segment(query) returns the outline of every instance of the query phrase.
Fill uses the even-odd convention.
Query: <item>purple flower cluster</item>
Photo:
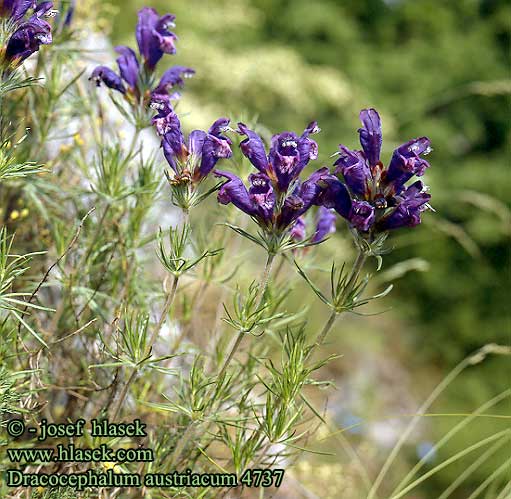
[[[164,73],[158,84],[154,86],[152,79],[156,66],[164,54],[175,54],[176,50],[175,43],[178,37],[169,29],[174,27],[175,16],[171,14],[159,16],[154,8],[144,7],[138,12],[138,22],[136,28],[136,38],[141,61],[130,47],[118,45],[115,49],[119,56],[117,60],[119,74],[105,66],[97,66],[90,77],[99,87],[102,82],[108,87],[121,93],[130,101],[137,103],[141,101],[147,105],[151,104],[155,107],[160,108],[170,107],[170,102],[179,98],[179,93],[172,91],[177,86],[182,87],[184,83],[183,78],[191,77],[195,73],[193,69],[181,66],[173,66]]]
[[[50,17],[55,13],[52,9],[53,3],[49,1],[45,2],[41,2],[26,0],[0,0],[0,17],[8,19],[11,33],[4,47],[0,47],[0,64],[2,68],[8,71],[14,69],[23,63],[29,56],[38,51],[41,45],[52,43],[51,25],[42,17]]]
[[[185,140],[177,114],[169,106],[164,106],[152,120],[157,133],[162,139],[161,143],[166,160],[174,172],[175,176],[171,181],[173,185],[193,183],[197,184],[207,176],[215,167],[218,161],[223,158],[232,157],[231,140],[223,134],[228,129],[229,119],[225,118],[220,118],[214,122],[207,132],[200,130],[195,130],[190,133],[187,142]]]
[[[341,144],[333,173],[326,167],[320,168],[303,181],[299,178],[305,167],[318,156],[318,145],[309,137],[320,131],[316,122],[310,123],[301,135],[286,131],[273,136],[268,151],[259,135],[242,123],[238,123],[237,133],[245,137],[240,144],[241,151],[258,171],[248,176],[248,186],[234,173],[217,169],[215,176],[225,179],[218,192],[218,201],[222,204],[232,204],[253,218],[266,234],[280,238],[288,234],[295,241],[309,240],[317,243],[335,229],[334,210],[347,220],[360,236],[371,239],[378,233],[405,226],[413,227],[421,222],[421,213],[429,207],[430,196],[420,179],[407,187],[407,182],[414,176],[421,177],[429,165],[423,157],[430,151],[430,140],[424,137],[409,141],[396,149],[388,166],[384,167],[380,159],[382,136],[380,117],[375,109],[365,109],[359,114],[363,125],[358,131],[362,150],[352,150]],[[152,122],[161,140],[164,155],[174,174],[170,180],[177,203],[186,209],[198,201],[194,198],[195,186],[214,170],[218,161],[232,156],[231,141],[224,133],[230,127],[228,118],[219,118],[208,131],[194,130],[185,141],[179,119],[172,106],[172,101],[180,96],[173,89],[184,84],[184,78],[194,75],[193,69],[176,65],[164,73],[157,85],[154,81],[154,70],[164,54],[174,54],[177,37],[170,29],[174,27],[175,16],[170,14],[159,16],[155,9],[146,7],[139,10],[136,31],[139,57],[130,47],[117,46],[119,74],[105,66],[96,66],[90,78],[123,94],[135,111],[149,107],[158,111]],[[315,232],[307,238],[305,214],[313,206],[320,206]],[[149,117],[146,110],[136,124],[145,127]]]
[[[273,136],[268,154],[261,138],[257,134],[242,123],[238,123],[238,132],[246,137],[240,144],[241,151],[258,171],[248,177],[250,186],[248,189],[240,178],[229,172],[216,170],[215,175],[228,179],[220,189],[218,195],[219,202],[223,204],[231,203],[255,219],[259,225],[274,234],[280,234],[290,229],[311,206],[317,205],[322,189],[321,182],[330,177],[328,168],[319,169],[302,182],[298,176],[309,162],[317,158],[318,146],[309,136],[320,131],[315,121],[306,128],[300,137],[292,132],[283,132]],[[300,231],[298,226],[296,232]]]
[[[306,225],[303,216],[313,205],[322,206],[318,212],[316,231],[310,238],[312,242],[318,242],[335,229],[335,219],[332,208],[343,217],[364,237],[405,226],[413,227],[421,223],[420,215],[429,205],[430,195],[420,180],[407,187],[406,183],[414,176],[422,176],[429,164],[422,156],[430,152],[430,141],[425,137],[412,140],[394,150],[388,169],[384,167],[380,159],[382,140],[380,117],[374,109],[364,109],[360,114],[363,126],[359,131],[362,150],[353,151],[341,145],[333,174],[326,168],[319,169],[302,182],[298,177],[309,161],[317,158],[318,150],[317,144],[308,136],[319,131],[316,122],[311,123],[300,137],[290,131],[273,136],[268,154],[260,137],[242,123],[238,123],[238,132],[247,137],[240,144],[241,151],[259,172],[250,175],[248,179],[250,185],[248,189],[240,178],[229,172],[216,170],[215,175],[228,179],[219,190],[218,201],[222,204],[232,204],[252,217],[267,233],[282,234],[288,232],[293,240],[300,241],[306,239]]]
[[[430,152],[430,140],[425,137],[414,139],[400,146],[394,151],[389,165],[386,169],[380,160],[382,137],[380,117],[375,109],[363,109],[359,115],[363,125],[358,131],[362,150],[351,150],[341,144],[339,148],[339,157],[335,164],[335,174],[343,177],[343,182],[333,176],[326,180],[327,187],[322,195],[321,203],[326,207],[333,208],[361,233],[376,233],[407,226],[412,228],[421,222],[420,214],[428,208],[428,203],[431,197],[426,191],[425,185],[419,180],[407,187],[405,184],[414,176],[422,176],[430,164],[422,157]]]

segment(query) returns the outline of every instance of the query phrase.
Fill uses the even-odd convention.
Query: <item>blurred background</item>
[[[461,0],[453,3],[440,0],[297,0],[133,1],[111,1],[118,8],[104,23],[111,26],[114,42],[133,45],[137,10],[145,4],[177,15],[178,55],[163,61],[194,67],[197,76],[188,81],[178,111],[186,128],[206,127],[219,116],[257,121],[273,133],[286,129],[300,132],[310,120],[316,119],[323,131],[318,137],[321,164],[329,165],[339,143],[357,148],[358,111],[365,107],[377,107],[383,121],[383,160],[387,162],[394,148],[413,137],[428,135],[434,146],[425,180],[430,185],[435,213],[426,213],[422,227],[392,235],[393,252],[386,256],[381,280],[393,281],[396,287],[375,312],[389,309],[384,315],[344,318],[331,339],[330,349],[344,356],[330,365],[330,375],[338,385],[328,400],[338,429],[355,426],[342,434],[353,440],[363,463],[371,462],[371,452],[391,448],[404,424],[396,415],[413,411],[457,363],[486,343],[510,344],[509,288],[510,184],[509,156],[511,87],[509,57],[511,4],[503,0]],[[446,416],[425,418],[404,456],[408,468],[461,419],[455,415],[470,413],[511,385],[509,357],[495,355],[465,371],[436,402],[431,411]],[[335,490],[348,491],[351,461],[348,455],[340,468],[338,459],[303,456],[295,473],[317,497],[336,497]],[[481,416],[431,456],[430,467],[502,427],[502,420]],[[436,497],[468,466],[466,462],[444,468],[408,497]],[[351,257],[346,227],[339,222],[338,232],[322,252],[340,262]],[[476,468],[456,497],[466,497],[502,462],[502,454]],[[310,300],[312,322],[323,323],[326,312],[304,285],[295,291],[297,304]],[[339,439],[326,435],[322,442],[326,450],[341,454]],[[510,416],[511,405],[507,402],[491,408],[490,413]],[[328,482],[335,489],[327,493],[324,484]]]

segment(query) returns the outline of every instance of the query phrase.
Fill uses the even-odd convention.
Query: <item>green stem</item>
[[[431,469],[396,495],[392,495],[391,499],[399,499],[406,496],[409,492],[433,475],[452,463],[457,461],[466,455],[477,449],[502,437],[508,438],[511,430],[507,429],[490,436],[470,446],[455,454],[435,467]],[[510,460],[506,461],[507,466],[511,460]],[[469,497],[475,497],[474,495]]]
[[[281,255],[280,260],[274,273],[273,277],[274,281],[276,281],[278,276],[279,276],[284,266],[286,258],[284,255]]]
[[[361,250],[359,250],[348,279],[348,281],[340,299],[341,303],[347,295],[351,293],[356,285],[361,272],[368,256]],[[328,319],[320,333],[318,335],[307,355],[308,358],[313,350],[323,344],[329,332],[342,312],[340,312],[334,309]]]
[[[341,300],[351,292],[356,284],[365,262],[368,256],[360,249],[349,276],[348,281],[342,295]],[[322,345],[327,335],[332,328],[341,312],[333,309],[328,319],[315,341],[306,354],[304,360],[307,360],[313,352],[315,348]],[[282,407],[282,399],[279,399],[275,408],[275,412],[280,411]],[[264,447],[261,456],[266,453],[272,442],[268,442]],[[263,427],[263,422],[259,426],[258,431],[261,432]],[[263,435],[260,441],[261,446],[264,441],[265,436]],[[252,465],[256,466],[257,462]]]
[[[138,367],[135,367],[132,372],[130,376],[124,386],[119,396],[118,401],[113,411],[111,420],[116,421],[118,417],[121,408],[127,395],[130,386],[134,380],[138,372]]]
[[[275,256],[277,256],[273,253],[268,253],[268,255],[265,267],[262,278],[259,285],[259,307],[262,303],[264,298],[264,294],[267,289],[272,268]]]
[[[272,253],[268,253],[268,257],[266,263],[262,278],[259,285],[258,292],[258,309],[262,304],[264,299],[264,295],[268,286],[270,276],[273,262],[276,255]],[[242,341],[246,333],[243,331],[239,331],[235,342],[228,355],[228,356],[219,372],[217,379],[221,379],[225,373],[232,359],[236,352],[239,348]]]
[[[188,425],[185,431],[179,441],[173,453],[169,468],[169,469],[173,469],[190,439],[192,434],[193,424],[193,420],[192,423]]]
[[[258,294],[258,307],[261,305],[264,299],[264,295],[268,285],[271,273],[272,266],[275,256],[273,253],[268,253],[268,255],[264,271],[259,285]],[[225,373],[231,361],[238,349],[246,333],[240,330],[234,344],[229,353],[217,376],[217,380],[221,380]],[[172,463],[177,463],[179,460],[187,442],[191,439],[191,431],[195,422],[193,420],[187,427],[174,452],[172,459]]]
[[[224,362],[224,363],[218,374],[217,379],[222,379],[231,361],[239,347],[244,337],[245,333],[243,331],[239,332],[235,342],[230,351],[227,358]]]
[[[131,140],[129,148],[121,168],[124,168],[130,160],[135,158],[136,155],[134,155],[135,149],[141,130],[138,126],[135,129],[133,136]]]
[[[63,290],[63,295],[56,313],[52,321],[52,330],[56,330],[58,326],[58,322],[65,310],[65,304],[68,299],[71,304],[77,325],[79,317],[74,311],[72,297],[72,292],[77,274],[79,270],[83,270],[94,249],[95,243],[101,238],[99,237],[104,227],[104,223],[111,206],[108,202],[97,225],[95,232],[86,251],[75,266],[70,270],[68,281]],[[88,214],[95,210],[94,206]],[[72,246],[72,242],[69,246]]]
[[[4,143],[4,113],[0,111],[0,143]],[[4,101],[4,97],[3,93],[0,93],[0,110],[3,110]]]
[[[136,127],[136,128],[131,141],[127,156],[129,158],[131,157],[134,151],[141,131],[139,127]]]
[[[87,262],[91,255],[95,244],[100,238],[99,236],[104,228],[104,223],[109,211],[110,211],[111,205],[110,203],[107,203],[103,212],[96,227],[96,230],[90,244],[79,265],[77,265],[76,269],[82,269]]]
[[[150,355],[149,354],[152,348],[167,317],[176,295],[177,288],[179,280],[179,276],[174,276],[172,286],[170,292],[167,294],[166,299],[160,318],[156,327],[153,332],[146,350],[146,355]]]
[[[334,310],[333,310],[329,318],[325,324],[322,330],[315,340],[313,347],[318,347],[322,345],[327,335],[335,323],[337,319],[339,314]],[[313,350],[311,349],[309,353]]]

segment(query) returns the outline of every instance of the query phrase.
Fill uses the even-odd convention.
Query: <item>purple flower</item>
[[[430,166],[428,162],[419,156],[427,154],[431,151],[430,142],[427,137],[423,137],[409,141],[397,148],[394,152],[387,172],[384,178],[385,184],[391,188],[394,192],[398,192],[402,191],[406,182],[415,175],[420,176],[424,175],[426,169]]]
[[[431,195],[426,192],[427,189],[420,179],[410,186],[400,195],[396,197],[398,203],[396,208],[388,214],[384,215],[378,222],[378,226],[380,230],[385,230],[394,229],[402,227],[414,227],[421,223],[420,214],[427,209],[427,203],[431,200]]]
[[[135,52],[130,48],[126,46],[116,46],[115,51],[121,55],[117,58],[117,62],[121,76],[124,80],[132,89],[136,89],[139,75],[139,63]]]
[[[336,166],[335,173],[343,175],[346,184],[355,195],[365,196],[369,189],[369,183],[371,179],[371,170],[360,151],[352,151],[344,146],[340,145],[339,159],[333,164]]]
[[[34,7],[36,2],[29,0],[2,0],[0,3],[0,16],[3,17],[9,18],[15,21],[19,20],[25,16],[29,9]]]
[[[266,152],[265,147],[261,138],[254,132],[247,127],[242,123],[238,123],[238,128],[240,133],[247,136],[240,144],[240,148],[242,152],[249,160],[256,169],[263,173],[267,173],[269,164]]]
[[[161,131],[165,132],[159,134],[162,135],[162,146],[166,160],[177,175],[181,173],[180,170],[179,165],[185,162],[188,152],[184,143],[185,139],[181,129],[181,125],[177,115],[172,111],[162,118],[156,118],[152,121],[156,123],[157,134]],[[158,120],[157,124],[155,120]],[[163,121],[164,125],[161,124]]]
[[[126,46],[116,46],[115,51],[121,55],[117,58],[117,62],[119,69],[120,77],[112,70],[104,66],[97,67],[93,72],[90,79],[95,80],[98,87],[102,81],[107,87],[112,88],[125,94],[128,88],[131,94],[144,97],[144,93],[140,87],[140,65],[137,57],[134,51],[130,48]],[[183,78],[191,77],[195,72],[193,69],[181,66],[173,66],[164,73],[159,83],[150,93],[150,104],[159,109],[165,108],[165,104],[170,105],[170,101],[180,96],[170,93],[175,86],[183,87],[184,83]],[[124,87],[127,83],[127,89]],[[111,84],[115,81],[114,85]]]
[[[214,132],[214,127],[211,127],[206,135],[205,134],[200,153],[200,164],[197,171],[196,169],[195,180],[200,180],[208,175],[214,168],[220,159],[226,159],[232,157],[232,151],[230,145],[230,139],[223,138],[220,134],[216,135]]]
[[[155,9],[147,7],[143,7],[138,14],[138,23],[136,29],[136,37],[140,53],[144,59],[144,63],[147,69],[152,72],[164,54],[173,54],[176,52],[175,43],[177,36],[168,29],[174,27],[175,15],[169,14],[160,17]]]
[[[216,120],[209,129],[209,133],[215,136],[220,139],[227,141],[230,146],[232,143],[231,139],[222,134],[231,128],[229,128],[230,119],[223,117]]]
[[[192,77],[195,72],[192,68],[181,66],[174,66],[164,72],[158,84],[153,88],[153,75],[156,65],[164,53],[175,54],[174,42],[177,38],[174,34],[168,31],[168,27],[173,26],[174,15],[168,14],[160,17],[154,9],[145,7],[138,12],[139,19],[136,30],[136,35],[140,57],[131,48],[124,46],[119,46],[115,49],[119,55],[117,62],[119,69],[119,74],[104,66],[100,66],[93,71],[90,79],[95,81],[99,87],[102,82],[108,87],[118,91],[125,95],[129,103],[135,107],[141,104],[145,107],[149,106],[160,111],[166,112],[171,106],[171,101],[179,99],[179,93],[174,91],[174,87],[183,87],[185,78]],[[143,64],[139,63],[141,58]]]
[[[68,6],[65,16],[63,25],[66,27],[70,26],[74,16],[76,7],[76,0],[71,0]]]
[[[360,118],[364,126],[358,130],[362,147],[369,166],[374,167],[380,162],[380,154],[382,142],[381,122],[378,114],[375,109],[363,109],[360,114]]]
[[[375,220],[375,210],[372,205],[365,201],[354,200],[350,211],[349,218],[352,225],[358,229],[363,232],[368,231],[373,224]]]
[[[324,239],[330,234],[334,233],[336,229],[336,218],[335,213],[328,209],[323,206],[319,206],[318,213],[316,219],[316,229],[311,241],[314,243],[320,242]]]
[[[320,132],[316,122],[312,122],[299,137],[294,132],[283,132],[273,136],[269,154],[259,135],[242,123],[238,123],[238,132],[247,137],[240,142],[240,150],[249,160],[259,173],[249,175],[250,189],[246,187],[242,179],[230,172],[216,171],[215,175],[227,179],[220,189],[218,195],[218,200],[222,205],[231,203],[254,219],[268,236],[280,238],[288,235],[296,241],[305,239],[304,216],[311,207],[323,203],[328,191],[333,197],[333,191],[328,189],[331,183],[335,182],[345,189],[349,209],[351,205],[349,194],[343,184],[324,167],[314,172],[303,182],[299,177],[301,172],[310,161],[317,158],[317,144],[309,138],[310,134]],[[335,224],[332,214],[326,208],[320,210],[316,232],[313,237],[317,243],[333,230],[332,224]],[[335,201],[332,196],[331,202],[333,207]]]
[[[273,226],[275,218],[275,208],[276,198],[271,181],[264,173],[251,174],[249,177],[250,186],[248,190],[241,179],[235,175],[229,172],[216,170],[214,175],[228,179],[218,191],[218,201],[223,205],[231,203],[239,209],[249,215],[255,218],[261,226],[268,228]]]
[[[274,210],[276,197],[270,179],[263,173],[251,174],[249,177],[250,188],[247,190],[242,180],[233,173],[218,170],[214,172],[216,176],[226,178],[228,181],[223,184],[218,193],[218,201],[225,205],[231,203],[239,209],[249,215],[255,218],[262,226],[269,227],[272,225],[274,218]]]
[[[311,122],[299,138],[294,132],[284,132],[273,136],[268,156],[262,140],[257,134],[242,123],[237,124],[240,134],[248,136],[240,144],[241,151],[257,169],[271,178],[279,192],[286,192],[292,183],[297,179],[301,172],[311,159],[317,159],[317,143],[309,138],[309,135],[320,132],[316,122]]]
[[[325,188],[321,194],[320,203],[323,206],[327,208],[332,208],[343,217],[349,220],[352,205],[352,201],[348,189],[343,183],[333,176],[330,176],[324,180]]]
[[[182,87],[184,86],[184,78],[190,78],[196,73],[192,68],[176,65],[167,70],[163,75],[159,83],[151,93],[151,102],[161,105],[163,103],[168,103],[177,95],[171,93],[172,89],[177,86]]]
[[[237,208],[251,216],[256,216],[258,211],[258,207],[249,193],[241,179],[231,172],[216,170],[215,173],[216,176],[226,178],[228,181],[223,184],[218,193],[218,201],[222,204],[226,205],[230,203],[234,204]]]
[[[315,229],[310,241],[313,243],[319,243],[336,230],[336,217],[335,213],[321,205],[317,212],[315,222]],[[303,241],[307,236],[307,223],[302,215],[295,222],[290,231],[290,237],[296,241]]]
[[[194,130],[189,134],[187,145],[181,129],[181,125],[178,116],[168,107],[159,112],[152,120],[157,132],[162,138],[162,147],[167,161],[176,174],[176,182],[185,179],[198,183],[210,173],[220,159],[232,157],[232,151],[230,147],[231,141],[221,134],[228,128],[229,122],[228,118],[221,118],[215,121],[208,131]]]
[[[222,204],[233,204],[242,211],[255,218],[259,225],[273,232],[283,233],[293,228],[296,222],[312,205],[317,205],[323,188],[322,179],[330,176],[327,168],[323,168],[313,173],[305,182],[296,184],[293,192],[285,197],[282,203],[276,203],[278,193],[275,190],[273,180],[265,173],[258,173],[249,175],[250,188],[247,190],[242,180],[232,173],[223,171],[216,171],[215,175],[229,179],[219,190],[218,201]]]
[[[101,81],[108,87],[116,90],[124,94],[126,93],[126,89],[123,83],[121,78],[113,71],[109,68],[105,66],[99,66],[94,69],[91,75],[90,79],[95,81],[96,85],[100,87]]]
[[[328,208],[332,208],[349,221],[351,225],[362,231],[367,231],[373,223],[375,218],[374,209],[369,203],[351,198],[349,191],[343,183],[334,177],[326,179],[327,187],[322,194],[321,199],[321,204]]]
[[[51,10],[53,5],[52,2],[46,2],[38,3],[34,1],[13,0],[7,1],[5,0],[0,3],[0,16],[9,18],[12,23],[12,34],[8,39],[5,47],[0,47],[0,53],[4,53],[3,57],[9,67],[14,68],[18,66],[25,60],[34,53],[39,50],[40,45],[51,44],[52,40],[51,27],[49,23],[42,19],[43,16],[51,16],[53,12]],[[33,10],[32,14],[28,19],[24,19],[31,9]]]
[[[306,225],[305,221],[303,217],[299,217],[295,222],[290,231],[290,237],[295,241],[303,241],[306,237]]]
[[[289,231],[289,235],[293,241],[299,242],[308,239],[313,244],[321,243],[327,236],[335,231],[335,222],[337,218],[333,212],[324,206],[320,206],[316,214],[314,226],[314,232],[308,236],[307,231],[307,225],[309,224],[303,216],[297,218]],[[301,252],[306,253],[310,248],[304,247]]]
[[[359,131],[362,150],[352,151],[344,146],[340,146],[339,158],[334,164],[336,174],[342,175],[344,183],[336,178],[325,178],[326,188],[321,194],[321,204],[328,208],[333,208],[361,233],[384,231],[405,226],[413,227],[420,223],[420,213],[426,210],[431,196],[425,192],[425,186],[419,180],[406,189],[405,183],[414,176],[422,176],[429,164],[422,156],[430,151],[430,140],[424,137],[407,142],[395,150],[388,168],[384,167],[380,160],[382,140],[380,116],[374,109],[361,110],[360,116],[363,126]]]
[[[155,90],[162,89],[167,92],[168,87],[180,86],[180,87],[184,86],[184,82],[183,78],[188,78],[194,75],[196,73],[192,68],[176,65],[165,71],[162,77],[158,86]]]
[[[56,15],[57,11],[52,11],[53,3],[52,1],[44,1],[39,4],[37,0],[31,2],[32,6],[34,9],[34,14],[39,17],[43,15],[46,15],[50,17]],[[23,3],[26,5],[27,1],[25,0]]]
[[[279,216],[277,220],[277,225],[282,229],[286,228],[299,217],[301,216],[314,205],[318,205],[322,192],[323,192],[326,179],[331,177],[328,168],[324,167],[316,171],[306,180],[302,183],[297,181],[295,188],[292,193],[286,197]]]
[[[170,105],[163,103],[158,108],[158,113],[152,119],[152,123],[155,127],[157,134],[162,137],[174,127],[180,130],[180,123],[177,116]]]
[[[256,211],[256,215],[266,222],[270,221],[273,219],[276,197],[270,180],[264,173],[250,174],[249,179],[250,187],[248,192]]]

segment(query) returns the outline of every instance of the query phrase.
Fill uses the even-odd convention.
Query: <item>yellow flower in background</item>
[[[114,473],[121,473],[122,470],[118,464],[114,462],[105,462],[101,464],[106,471],[111,470],[113,470]]]
[[[81,145],[82,147],[85,143],[80,133],[76,133],[73,137],[75,144],[81,147]]]
[[[73,147],[71,144],[62,144],[59,149],[59,151],[61,154],[65,154],[71,151]]]

